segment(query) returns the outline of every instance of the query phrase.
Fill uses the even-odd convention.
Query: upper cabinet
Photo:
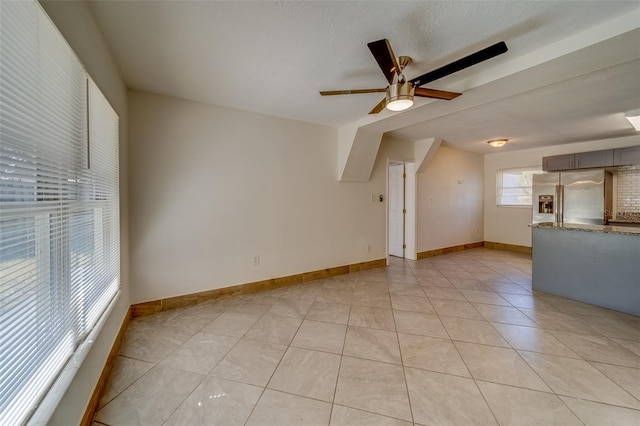
[[[601,151],[597,151],[581,153],[560,155],[555,156],[543,157],[542,168],[545,171],[555,171],[592,168],[609,167],[614,165],[614,150],[603,150]]]
[[[636,165],[640,164],[640,146],[634,146],[632,147],[616,149],[614,151],[614,166],[632,165]]]
[[[573,168],[574,158],[575,160],[575,154],[567,154],[565,155],[560,155],[545,157],[543,157],[542,162],[542,169],[545,171],[550,171],[569,170]]]
[[[575,169],[609,167],[614,165],[614,150],[610,149],[608,150],[596,151],[580,153],[575,153]]]

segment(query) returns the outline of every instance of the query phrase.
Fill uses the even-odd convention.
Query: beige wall
[[[382,141],[370,182],[363,183],[338,182],[335,176],[338,158],[337,130],[331,128],[131,90],[129,94],[130,134],[131,256],[132,304],[385,257],[387,252],[386,202],[372,201],[372,195],[386,194],[388,159],[414,161],[413,143],[386,138]],[[427,196],[436,200],[437,210],[425,208],[418,224],[419,251],[482,240],[482,156],[442,147],[419,183],[418,198]],[[455,220],[450,227],[442,229],[441,217]],[[260,256],[260,265],[252,265],[255,256]]]
[[[496,171],[501,169],[534,166],[542,166],[542,157],[547,156],[599,150],[631,146],[640,144],[640,135],[620,138],[577,143],[524,150],[516,151],[510,151],[486,155],[484,159],[484,192],[485,196],[484,211],[484,240],[531,247],[531,231],[528,225],[531,221],[531,207],[496,207]]]
[[[127,136],[128,132],[127,119],[127,94],[124,84],[85,2],[40,1],[44,8],[73,49],[87,70],[120,117],[120,157],[121,225],[121,296],[86,358],[50,421],[50,425],[77,425],[81,420],[105,363],[108,354],[130,305],[129,294],[128,216]]]
[[[371,200],[371,193],[383,194],[386,180],[385,160],[379,156],[370,183],[337,182],[335,172],[337,165],[337,129],[135,91],[129,93],[130,136],[131,251],[132,303],[141,302],[385,257],[385,205]],[[253,266],[254,256],[260,256],[260,265]],[[367,252],[367,244],[372,246],[371,254]]]
[[[417,184],[417,240],[418,252],[459,245],[483,240],[483,155],[476,154],[440,145],[435,156],[428,165],[426,171],[418,175]]]

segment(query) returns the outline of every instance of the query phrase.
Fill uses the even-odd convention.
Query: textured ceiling
[[[640,22],[640,10],[637,2],[513,1],[425,1],[421,2],[387,1],[304,2],[300,1],[267,2],[173,1],[90,1],[91,8],[123,75],[126,84],[130,88],[240,109],[337,127],[362,119],[381,98],[380,94],[321,97],[317,91],[352,88],[386,87],[386,81],[366,45],[368,41],[389,38],[397,55],[409,55],[415,60],[404,73],[409,79],[501,40],[510,47],[506,54],[426,86],[446,90],[472,88],[474,74],[487,71],[620,15],[636,13]],[[599,119],[631,107],[640,108],[640,83],[637,78],[638,64],[610,71],[511,98],[501,103],[459,112],[460,117],[451,116],[394,131],[395,136],[415,139],[427,136],[438,136],[471,151],[479,136],[503,133],[497,124],[509,130],[518,128],[520,137],[544,141],[551,133],[556,141],[571,142],[595,133],[604,138],[629,134],[629,128],[621,129]],[[558,109],[558,113],[549,113],[549,104]],[[417,107],[431,101],[419,98]],[[485,127],[489,119],[495,124],[490,130]],[[603,101],[594,105],[593,96]],[[459,126],[462,116],[467,125]]]

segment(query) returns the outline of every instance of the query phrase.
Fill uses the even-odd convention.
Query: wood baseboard
[[[460,245],[432,250],[417,253],[417,259],[422,259],[441,255],[456,252],[470,249],[474,248],[483,247],[483,241],[477,242]]]
[[[493,249],[512,251],[529,254],[533,253],[531,247],[486,241],[471,243],[427,251],[417,253],[417,259],[422,259],[441,255],[460,251],[480,247],[485,247]]]
[[[208,300],[213,300],[237,295],[253,293],[297,284],[362,270],[386,266],[386,258],[319,270],[254,282],[173,297],[134,304],[130,307],[131,318],[149,315],[164,311],[193,305]],[[475,248],[482,247],[531,254],[531,247],[485,241],[481,241],[432,250],[417,253],[417,260],[422,259]]]
[[[501,243],[486,241],[484,243],[484,247],[501,250],[504,250],[530,254],[533,252],[531,247]]]
[[[97,410],[101,395],[110,376],[126,330],[130,320],[131,314],[131,308],[125,317],[110,351],[99,379],[95,387],[81,422],[81,426],[91,426],[93,423],[93,419]]]
[[[206,291],[157,300],[130,305],[130,317],[134,318],[172,309],[193,305],[208,300],[213,300],[237,295],[246,294],[288,286],[364,270],[386,266],[386,259],[377,259],[375,260],[346,265],[287,276]]]

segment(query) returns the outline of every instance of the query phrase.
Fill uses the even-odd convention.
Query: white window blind
[[[37,2],[0,2],[0,424],[20,424],[26,421],[77,347],[87,335],[119,288],[118,125],[118,118],[93,82],[89,81],[81,63]]]
[[[532,175],[542,173],[541,167],[531,167],[514,169],[508,169],[498,170],[496,174],[496,193],[497,197],[496,204],[499,206],[531,206],[532,202]]]

